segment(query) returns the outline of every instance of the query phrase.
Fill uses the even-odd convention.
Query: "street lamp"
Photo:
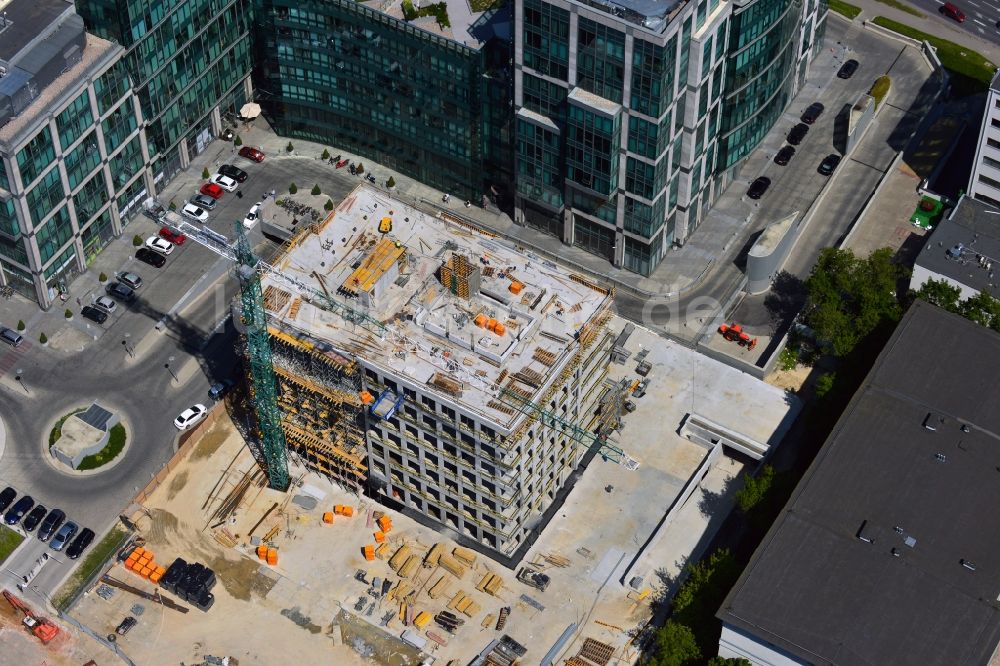
[[[15,379],[22,387],[26,394],[30,394],[30,391],[26,387],[23,381],[22,376],[23,370],[19,368],[16,371]]]
[[[124,338],[121,342],[121,343],[126,351],[129,355],[130,357],[134,358],[134,351],[128,346],[127,342]]]
[[[165,362],[164,367],[170,374],[173,377],[174,381],[178,381],[178,379],[176,375],[170,367],[170,363],[166,363]]]

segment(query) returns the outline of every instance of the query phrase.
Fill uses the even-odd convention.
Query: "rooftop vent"
[[[967,433],[971,432],[971,428],[966,424],[962,424],[960,428],[963,433]]]
[[[943,463],[947,461],[947,458],[945,454],[941,453],[936,453],[935,455],[935,459],[939,462]]]
[[[914,548],[917,542],[915,538],[911,536],[907,536],[904,540],[904,543],[907,547]]]
[[[955,260],[960,259],[964,250],[964,247],[962,243],[958,243],[947,250],[946,251],[946,255],[950,258]]]
[[[867,520],[863,521],[856,534],[857,538],[862,541],[869,544],[874,544],[874,538],[866,534],[866,530],[868,522]]]
[[[944,417],[938,414],[931,412],[929,412],[922,423],[923,427],[931,431],[937,431],[938,426],[943,425],[946,421]]]
[[[967,569],[971,571],[976,571],[976,565],[972,562],[964,558],[960,560],[960,564]]]
[[[897,548],[893,547],[891,550],[891,554],[895,557],[899,557],[901,556],[901,552]]]

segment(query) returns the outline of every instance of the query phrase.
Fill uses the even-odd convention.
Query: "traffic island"
[[[49,443],[49,452],[54,459],[69,469],[79,472],[95,470],[104,467],[120,457],[127,445],[127,431],[117,414],[95,402],[87,409],[74,412],[62,418],[55,426],[50,434]]]

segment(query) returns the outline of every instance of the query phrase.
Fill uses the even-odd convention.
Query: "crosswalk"
[[[5,353],[0,354],[0,377],[5,376],[18,362],[33,345],[31,341],[25,340],[17,349],[11,349]]]

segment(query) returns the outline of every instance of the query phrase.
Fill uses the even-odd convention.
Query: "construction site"
[[[287,446],[316,469],[467,539],[470,546],[516,562],[577,468],[593,454],[630,464],[622,450],[607,440],[621,414],[627,388],[606,380],[612,336],[606,325],[612,293],[552,263],[528,257],[507,242],[453,219],[433,218],[366,187],[359,187],[319,224],[292,238],[260,280],[281,426]]]

